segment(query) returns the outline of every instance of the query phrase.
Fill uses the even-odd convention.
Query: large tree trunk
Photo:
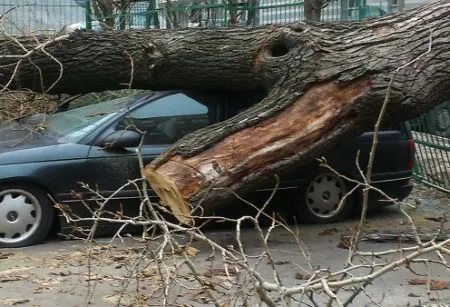
[[[375,20],[353,23],[300,23],[284,26],[271,26],[255,28],[162,30],[88,33],[77,32],[45,46],[46,53],[37,48],[29,59],[24,59],[13,78],[15,58],[9,55],[25,54],[22,47],[31,50],[36,44],[35,38],[18,38],[22,45],[3,37],[0,45],[0,84],[6,84],[11,78],[10,87],[41,90],[48,87],[60,77],[59,82],[50,91],[73,93],[122,88],[130,85],[135,88],[166,89],[180,88],[243,91],[259,89],[267,91],[267,96],[258,104],[227,121],[198,131],[177,142],[171,149],[146,168],[149,179],[169,182],[185,203],[210,209],[233,198],[228,189],[238,192],[251,188],[262,178],[281,171],[291,166],[307,163],[347,135],[361,132],[373,124],[378,114],[394,71],[404,65],[395,75],[392,85],[386,121],[399,121],[414,117],[450,96],[450,2],[440,1],[412,11]],[[45,80],[40,80],[40,73],[36,66],[41,68]],[[405,65],[421,55],[420,59],[409,65]],[[59,76],[61,63],[64,73]],[[45,53],[52,54],[56,61]]]

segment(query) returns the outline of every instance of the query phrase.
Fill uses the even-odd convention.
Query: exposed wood
[[[146,169],[150,172],[156,172],[177,187],[185,203],[195,207],[201,203],[208,210],[233,198],[228,189],[238,192],[254,187],[260,179],[292,166],[307,163],[347,135],[358,133],[372,125],[378,114],[394,71],[421,55],[419,60],[396,73],[392,87],[386,121],[399,121],[413,117],[434,106],[450,96],[450,1],[439,1],[412,11],[362,22],[332,24],[311,22],[253,28],[162,30],[85,33],[77,32],[46,45],[44,53],[38,47],[31,57],[24,60],[14,75],[16,55],[25,54],[23,49],[32,50],[36,45],[36,38],[0,38],[0,84],[7,84],[12,77],[11,88],[29,88],[40,91],[45,90],[59,78],[62,63],[63,73],[58,83],[52,87],[52,92],[76,93],[128,87],[133,72],[133,88],[166,89],[182,88],[188,89],[246,91],[261,89],[268,95],[259,103],[228,121],[205,128],[185,137]],[[44,42],[49,38],[39,37],[37,41]],[[57,61],[47,55],[51,54]]]
[[[291,164],[291,160],[298,156],[306,160],[309,152],[314,151],[314,147],[320,146],[330,141],[328,135],[336,130],[340,133],[348,132],[357,122],[357,115],[354,109],[347,107],[369,92],[370,88],[370,79],[362,78],[346,85],[338,86],[332,82],[325,82],[314,86],[284,110],[256,124],[233,133],[211,147],[202,151],[195,155],[186,157],[175,151],[171,151],[160,159],[147,167],[146,174],[147,178],[153,178],[155,171],[170,179],[170,183],[176,186],[184,199],[196,204],[202,203],[208,203],[208,209],[212,210],[214,204],[221,205],[217,197],[224,198],[230,194],[228,189],[235,190],[240,190],[248,184],[247,188],[251,187],[253,182],[269,172],[276,172]],[[170,200],[163,201],[167,203],[176,203],[178,208],[180,200],[176,201]],[[162,198],[166,198],[164,194],[158,193]],[[215,191],[210,189],[220,189]]]

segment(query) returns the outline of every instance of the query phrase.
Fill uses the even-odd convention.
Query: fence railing
[[[414,171],[414,177],[418,180],[443,191],[450,192],[450,102],[446,102],[434,108],[430,111],[414,119],[409,121],[416,144],[416,161]]]
[[[53,34],[64,30],[64,28],[73,26],[90,30],[96,30],[104,27],[116,29],[171,28],[186,27],[208,27],[241,25],[252,26],[268,24],[281,24],[293,22],[305,19],[303,0],[213,0],[208,2],[201,0],[164,0],[130,1],[128,6],[119,10],[113,5],[108,9],[95,5],[96,0],[1,0],[0,5],[0,14],[7,12],[3,19],[3,28],[9,33],[14,35],[27,34]],[[322,10],[322,21],[355,20],[383,15],[395,10],[388,0],[331,0]]]
[[[86,10],[76,2],[72,0],[0,0],[0,10],[2,26],[5,31],[13,35],[44,34],[55,34],[62,30],[66,25],[78,23],[84,23],[86,19]]]
[[[176,1],[160,1],[153,0],[144,2],[135,2],[124,10],[111,16],[103,16],[101,12],[89,15],[96,18],[86,21],[88,25],[92,25],[92,29],[102,26],[102,22],[117,29],[135,28],[168,28],[191,27],[209,27],[243,25],[252,26],[270,24],[284,24],[305,19],[303,0],[228,0],[207,2],[182,0]],[[355,20],[387,14],[388,8],[383,9],[378,3],[371,5],[367,4],[367,0],[331,0],[322,10],[322,21]]]
[[[0,0],[0,14],[4,15],[2,19],[3,29],[13,35],[28,34],[54,34],[70,28],[84,28],[88,30],[99,30],[103,27],[118,29],[167,28],[192,27],[215,27],[241,25],[252,26],[268,24],[281,24],[304,20],[304,2],[299,0],[211,0],[207,2],[200,0],[162,0],[132,1],[129,6],[119,11],[103,11],[94,5],[96,0]],[[450,102],[446,102],[427,113],[410,121],[417,147],[414,177],[425,183],[450,193]],[[394,0],[333,0],[322,11],[322,21],[355,20],[382,15],[394,12],[397,8]]]

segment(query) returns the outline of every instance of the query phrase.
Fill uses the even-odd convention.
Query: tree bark
[[[175,144],[172,148],[146,168],[148,176],[170,184],[180,195],[179,206],[199,206],[208,210],[233,198],[229,189],[239,193],[255,186],[260,179],[282,171],[294,165],[301,165],[322,154],[331,146],[348,135],[358,133],[373,125],[385,97],[389,81],[393,79],[385,122],[401,121],[414,117],[448,98],[450,93],[450,1],[439,1],[420,8],[395,15],[354,23],[328,23],[304,22],[283,26],[271,26],[252,28],[160,30],[85,33],[78,32],[46,44],[44,48],[36,48],[36,39],[43,44],[48,38],[0,38],[0,84],[9,84],[10,88],[30,88],[41,92],[59,79],[58,83],[51,88],[51,92],[77,93],[128,87],[154,89],[190,89],[244,91],[261,89],[267,92],[267,96],[259,103],[231,119],[190,134]],[[17,58],[11,56],[23,54],[35,48],[16,69]],[[418,60],[407,64],[420,56]]]

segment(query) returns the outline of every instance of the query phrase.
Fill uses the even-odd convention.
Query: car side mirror
[[[107,148],[112,149],[121,149],[129,147],[135,147],[139,146],[141,139],[141,135],[135,131],[127,130],[119,130],[109,135],[103,140],[102,145]]]

